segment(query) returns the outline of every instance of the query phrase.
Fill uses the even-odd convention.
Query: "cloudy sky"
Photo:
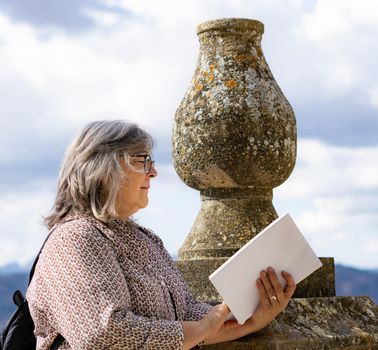
[[[295,111],[298,125],[298,155],[296,167],[290,178],[274,192],[274,204],[279,214],[290,212],[319,256],[334,256],[337,263],[364,268],[378,268],[378,69],[378,3],[374,0],[263,0],[183,0],[179,1],[159,0],[64,0],[0,0],[0,266],[14,261],[24,265],[34,257],[47,233],[41,222],[41,215],[47,214],[53,202],[59,164],[65,149],[74,134],[88,122],[97,119],[126,119],[138,122],[153,134],[158,142],[155,152],[159,174],[150,193],[150,206],[137,215],[140,222],[152,228],[161,236],[170,252],[175,253],[183,242],[199,209],[199,194],[182,183],[175,174],[171,159],[171,129],[175,111],[192,77],[198,53],[196,26],[206,20],[228,17],[241,17],[261,20],[266,25],[262,43],[265,56],[276,79]]]

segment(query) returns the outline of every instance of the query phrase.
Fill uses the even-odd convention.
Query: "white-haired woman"
[[[288,285],[283,291],[273,270],[263,271],[256,284],[260,294],[261,302],[255,314],[242,326],[233,321],[225,321],[229,311],[225,303],[214,307],[195,301],[159,237],[132,220],[132,214],[148,205],[148,193],[152,180],[157,174],[151,155],[153,144],[151,136],[136,125],[121,121],[100,121],[88,124],[68,148],[60,171],[58,191],[52,213],[44,221],[52,232],[40,256],[33,279],[27,291],[27,298],[34,323],[38,349],[49,349],[57,337],[63,339],[59,349],[189,349],[202,342],[213,343],[235,339],[263,328],[285,308],[295,289],[295,285],[290,275],[283,273]]]

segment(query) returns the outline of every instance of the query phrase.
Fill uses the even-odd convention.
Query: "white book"
[[[221,266],[209,276],[209,278],[229,308],[239,324],[243,324],[246,320],[252,316],[259,303],[259,296],[255,281],[259,278],[260,271],[265,270],[270,266],[276,271],[279,281],[284,288],[287,284],[281,275],[281,271],[285,271],[291,274],[296,284],[303,280],[313,272],[322,266],[322,264],[288,213],[274,221],[263,230],[231,257]]]

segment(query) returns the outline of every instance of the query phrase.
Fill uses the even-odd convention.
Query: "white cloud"
[[[362,191],[374,189],[378,191],[378,177],[374,175],[378,173],[378,163],[374,160],[378,159],[378,146],[350,148],[327,145],[317,140],[299,140],[298,143],[297,165],[293,173],[287,182],[284,187],[278,189],[281,196],[297,197],[324,195],[332,193],[343,194],[355,191]]]
[[[47,233],[47,229],[42,226],[42,215],[47,215],[53,203],[55,186],[50,179],[40,179],[18,187],[20,188],[3,191],[0,201],[0,239],[2,243],[0,246],[0,266],[12,261],[16,261],[22,265],[31,261],[39,250]]]
[[[313,8],[302,14],[300,24],[295,31],[297,38],[304,41],[310,50],[305,54],[311,63],[311,70],[321,74],[322,81],[318,81],[323,88],[323,96],[335,96],[352,91],[356,99],[362,98],[369,100],[367,91],[371,90],[377,79],[377,70],[373,68],[373,62],[377,62],[378,54],[376,38],[378,34],[378,5],[376,1],[372,0],[359,1],[353,0],[318,0]],[[371,103],[372,107],[376,107],[376,103]]]
[[[82,13],[95,21],[101,26],[106,27],[111,27],[117,24],[122,18],[121,16],[114,12],[97,10],[90,8],[83,8],[81,11]]]
[[[263,45],[269,63],[280,84],[289,96],[298,99],[332,98],[351,91],[376,107],[374,86],[377,76],[372,71],[378,58],[376,50],[372,50],[378,30],[373,11],[365,11],[359,1],[318,1],[315,6],[299,1],[214,1],[187,0],[178,2],[144,0],[119,2],[117,6],[122,6],[135,15],[127,21],[113,12],[84,8],[85,13],[96,19],[98,26],[91,30],[71,35],[57,29],[47,28],[42,29],[14,22],[0,12],[0,63],[1,116],[11,121],[3,126],[1,147],[3,154],[14,147],[14,140],[6,137],[16,133],[17,123],[25,123],[29,132],[39,139],[53,140],[58,128],[60,134],[72,134],[76,127],[90,120],[101,118],[123,118],[135,120],[148,127],[152,127],[160,136],[169,136],[175,111],[191,79],[198,53],[198,41],[195,34],[195,27],[202,21],[223,17],[247,17],[260,19],[266,24]],[[346,39],[340,33],[338,22],[347,23],[348,34]],[[362,32],[354,29],[354,24],[368,29]],[[328,37],[332,38],[332,45],[326,46]],[[326,20],[331,23],[329,28],[321,22]],[[110,6],[116,5],[111,1],[103,1]],[[375,6],[370,0],[364,6]],[[333,23],[327,16],[336,17]]]
[[[370,102],[374,107],[378,108],[378,86],[377,84],[373,84],[366,89],[366,90],[369,97]]]
[[[95,31],[71,37],[62,32],[46,34],[42,30],[12,23],[5,17],[0,15],[0,25],[2,46],[0,50],[0,76],[6,78],[8,82],[2,103],[3,115],[10,120],[22,120],[29,115],[29,132],[33,132],[38,138],[53,139],[57,129],[61,132],[72,132],[73,127],[97,118],[125,118],[134,120],[151,127],[158,126],[157,133],[167,134],[170,130],[175,109],[184,91],[176,93],[178,74],[185,59],[179,52],[175,57],[166,53],[166,47],[170,45],[169,39],[165,40],[154,27],[135,22],[131,26],[127,23],[113,32]],[[5,136],[15,132],[17,125],[9,122],[2,130]],[[26,95],[26,103],[13,103]],[[161,69],[163,61],[166,69]]]
[[[113,12],[85,9],[87,15],[96,20],[97,26],[90,30],[71,34],[55,28],[37,28],[14,21],[0,12],[0,114],[3,122],[0,131],[0,164],[24,162],[29,159],[44,157],[35,148],[54,149],[58,142],[66,141],[86,122],[101,118],[125,118],[139,122],[168,143],[175,111],[192,77],[198,53],[198,41],[194,30],[201,21],[224,17],[246,17],[259,19],[266,25],[262,43],[267,60],[280,86],[289,98],[301,103],[331,101],[338,96],[351,96],[350,100],[378,108],[376,39],[378,35],[377,6],[375,1],[323,0],[308,2],[297,0],[286,1],[212,0],[206,2],[198,0],[172,1],[164,0],[120,1],[106,0],[107,5],[123,7],[135,15],[127,21]],[[358,266],[378,267],[376,255],[378,166],[378,147],[335,147],[318,140],[300,139],[298,146],[298,162],[294,172],[287,182],[275,191],[275,202],[280,211],[291,211],[305,232],[321,254],[335,255],[340,261]],[[21,190],[9,187],[0,200],[1,238],[0,263],[13,259],[31,259],[44,236],[39,217],[52,204],[53,188],[30,179],[31,186]],[[140,214],[141,220],[161,234],[171,252],[176,251],[182,243],[199,209],[198,193],[184,186],[175,175],[171,165],[160,166],[160,175],[151,191],[151,206]],[[361,135],[369,131],[362,114],[355,116]],[[327,121],[319,114],[318,124],[337,123],[342,130],[343,116]],[[356,122],[350,124],[351,133],[355,132]],[[349,105],[340,107],[337,113],[341,113]],[[299,120],[304,125],[307,115]],[[338,140],[335,133],[330,141]]]
[[[378,266],[378,257],[373,249],[378,243],[378,181],[375,174],[378,174],[378,147],[351,148],[331,146],[316,140],[299,140],[297,164],[293,173],[285,183],[275,190],[275,203],[281,213],[288,211],[292,213],[305,235],[313,245],[316,252],[322,256],[335,256],[337,262],[371,268]]]
[[[356,29],[365,28],[371,29],[372,25],[376,30],[378,14],[378,5],[376,1],[372,0],[357,1],[353,0],[318,0],[314,8],[303,15],[302,29],[307,37],[321,45],[331,45],[337,42],[342,38],[349,40],[347,36],[356,34]],[[350,44],[356,44],[351,41]]]
[[[378,241],[372,240],[365,242],[364,246],[363,247],[363,251],[367,253],[368,254],[378,254]]]

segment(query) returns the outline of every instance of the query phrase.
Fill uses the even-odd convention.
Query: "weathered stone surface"
[[[265,350],[283,350],[356,349],[378,349],[378,308],[369,297],[334,297],[332,298],[322,298],[292,299],[286,310],[274,321],[267,327],[256,334],[252,334],[235,341],[205,346],[202,348],[212,350],[240,350],[244,349]]]
[[[272,188],[283,182],[290,174],[295,163],[296,149],[296,129],[294,113],[271,74],[261,49],[262,23],[253,20],[237,19],[227,19],[202,23],[197,29],[201,46],[197,67],[191,84],[176,113],[174,125],[173,146],[174,164],[177,172],[184,182],[201,191],[201,208],[191,230],[179,252],[179,266],[196,296],[202,300],[220,300],[219,296],[207,277],[219,266],[277,217],[272,201]],[[335,296],[334,270],[333,262],[327,261],[326,266],[301,284],[296,292],[298,297]]]
[[[277,217],[272,201],[272,189],[285,181],[293,170],[296,157],[296,123],[293,111],[276,82],[265,60],[261,47],[263,24],[257,21],[244,19],[223,19],[204,23],[199,26],[200,52],[196,69],[190,86],[176,112],[173,129],[173,157],[175,169],[180,177],[187,185],[201,191],[201,208],[191,231],[179,252],[178,265],[193,292],[199,299],[215,303],[220,301],[219,295],[208,280],[208,276],[233,254]],[[333,260],[326,257],[323,261],[324,266],[299,285],[295,294],[305,299],[293,299],[284,313],[262,331],[236,341],[204,347],[210,349],[305,350],[322,349],[378,349],[378,307],[367,297],[323,297],[334,295],[335,289]],[[320,298],[307,298],[313,296],[323,296]]]
[[[219,267],[229,258],[208,258],[206,259],[180,260],[176,262],[177,265],[188,284],[190,289],[197,299],[203,301],[220,302],[223,300],[207,277]],[[299,298],[324,297],[335,296],[335,292],[334,263],[333,258],[320,258],[323,264],[323,267],[319,269],[307,278],[298,284],[294,297]]]
[[[180,259],[196,259],[212,257],[230,257],[254,236],[278,217],[272,205],[272,189],[260,188],[256,189],[248,188],[222,189],[210,189],[201,191],[201,207],[198,215],[189,234],[179,252]]]
[[[182,180],[188,185],[201,191],[202,206],[195,223],[179,253],[179,259],[215,257],[229,257],[277,217],[272,202],[272,189],[285,181],[292,171],[296,157],[296,123],[293,111],[276,82],[265,60],[261,47],[261,39],[263,32],[263,24],[257,21],[244,19],[228,19],[205,22],[198,27],[198,34],[200,42],[200,52],[197,65],[192,82],[176,112],[173,129],[173,157],[175,169]]]
[[[335,276],[335,272],[334,259],[329,257],[327,258],[320,258],[323,264],[324,265],[298,284],[296,290],[294,294],[294,298],[302,298],[325,297],[332,297],[336,295]]]
[[[174,164],[179,175],[188,185],[198,189],[246,187],[250,186],[271,188],[279,185],[289,176],[294,166],[296,153],[296,126],[293,110],[278,86],[265,60],[261,47],[261,39],[263,32],[263,24],[257,21],[244,19],[227,19],[207,22],[198,26],[198,34],[200,41],[200,54],[192,82],[177,111],[174,123]]]

